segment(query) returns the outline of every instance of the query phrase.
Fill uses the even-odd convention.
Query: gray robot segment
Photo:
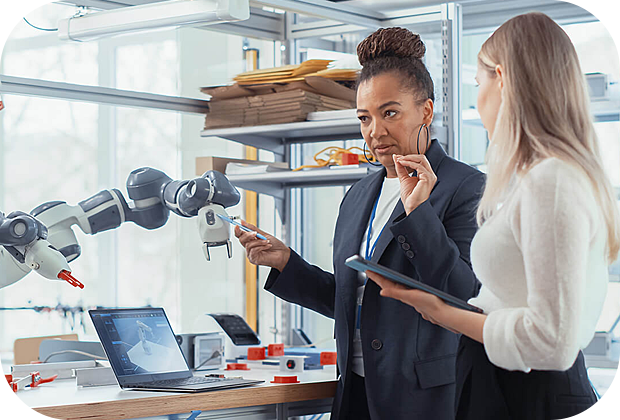
[[[162,172],[155,169],[146,167],[137,169],[131,172],[127,180],[126,187],[130,198],[135,201],[155,197],[161,197],[162,191],[166,184],[167,184],[173,180]]]
[[[214,195],[212,199],[213,203],[221,205],[226,208],[233,206],[239,203],[241,197],[239,192],[222,173],[215,171],[209,171],[202,175],[202,178],[206,178],[210,179],[214,189]]]
[[[64,247],[58,250],[67,260],[67,262],[71,262],[77,258],[81,255],[81,246],[78,244],[73,244]]]
[[[199,178],[189,181],[183,190],[179,194],[178,199],[179,207],[187,214],[193,216],[197,215],[200,208],[203,207],[208,198],[211,193],[211,184],[206,178]]]
[[[116,207],[110,207],[88,218],[89,223],[91,228],[92,234],[94,234],[115,228],[121,225],[121,217],[119,212]]]
[[[112,194],[107,190],[103,190],[91,197],[78,203],[86,213],[87,212],[106,202],[113,200]]]
[[[32,216],[26,213],[19,211],[14,211],[6,217],[0,212],[0,240],[2,244],[11,246],[20,245],[26,245],[38,238],[46,239],[48,234],[47,228]]]

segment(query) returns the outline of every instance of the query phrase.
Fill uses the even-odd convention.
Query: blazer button
[[[377,351],[381,349],[383,345],[381,341],[379,339],[375,339],[371,341],[371,346],[373,350],[377,350]]]
[[[405,253],[405,255],[408,256],[406,257],[410,259],[414,257],[414,253],[410,250]]]
[[[399,235],[397,238],[398,242],[402,244],[403,243],[405,243],[406,239],[403,235]]]
[[[410,250],[411,247],[410,246],[408,243],[403,243],[402,245],[402,249],[406,251]]]

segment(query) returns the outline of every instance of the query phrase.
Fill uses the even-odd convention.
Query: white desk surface
[[[231,376],[242,376],[248,379],[265,380],[265,383],[250,387],[190,394],[186,393],[156,392],[121,390],[119,385],[83,388],[76,386],[75,379],[59,380],[39,387],[18,392],[18,397],[27,405],[42,414],[52,417],[65,419],[112,420],[175,414],[198,410],[207,411],[211,410],[274,404],[330,398],[334,395],[337,383],[335,366],[327,366],[322,370],[311,370],[301,373],[281,372],[276,368],[254,368],[249,371],[233,371],[219,372]],[[301,383],[297,384],[271,384],[274,375],[297,375]]]

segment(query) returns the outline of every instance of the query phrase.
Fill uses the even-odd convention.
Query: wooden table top
[[[227,376],[241,376],[248,379],[266,380],[264,384],[250,387],[190,394],[184,393],[156,392],[121,390],[118,385],[86,388],[76,387],[75,379],[58,381],[43,385],[37,389],[21,391],[16,394],[24,403],[41,414],[54,418],[72,420],[115,420],[186,413],[195,410],[207,411],[332,398],[336,392],[337,379],[334,365],[321,370],[308,371],[298,374],[300,384],[271,384],[274,375],[288,375],[275,369],[254,369],[244,372],[226,372]]]

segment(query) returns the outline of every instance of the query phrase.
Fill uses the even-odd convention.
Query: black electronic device
[[[347,266],[360,272],[371,271],[382,275],[390,280],[406,286],[407,287],[421,290],[425,292],[430,293],[438,297],[447,303],[458,308],[478,313],[483,313],[483,310],[460,299],[440,290],[404,275],[396,271],[365,259],[358,255],[355,255],[348,258],[345,262]]]
[[[209,314],[220,326],[229,337],[235,346],[252,345],[260,345],[260,340],[258,336],[246,322],[243,318],[235,314]]]
[[[193,375],[183,354],[163,309],[159,308],[139,308],[134,309],[90,310],[89,313],[114,373],[121,388],[139,390],[188,392],[201,392],[219,389],[242,387],[261,383],[264,381],[232,378],[217,378]]]

